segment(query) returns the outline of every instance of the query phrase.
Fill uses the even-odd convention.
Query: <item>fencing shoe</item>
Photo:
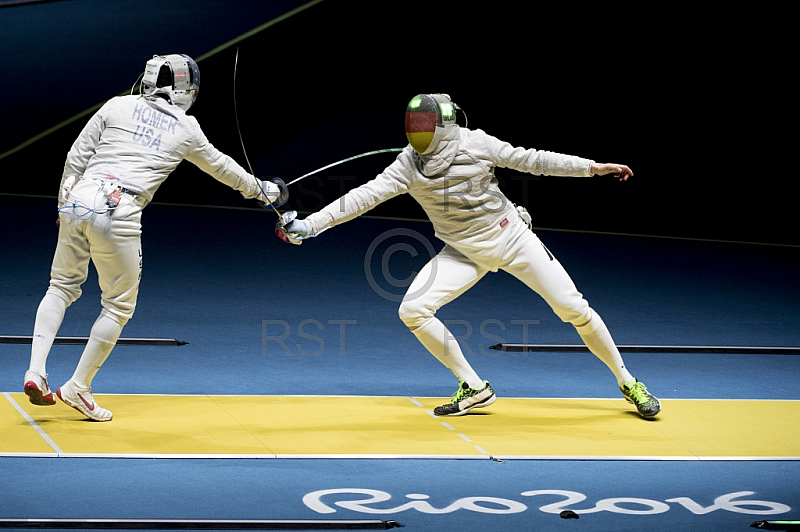
[[[483,381],[484,386],[479,389],[470,388],[466,382],[460,382],[458,390],[453,395],[449,403],[435,408],[433,412],[438,416],[458,416],[463,415],[473,408],[479,408],[491,405],[497,399],[493,390],[487,381]]]
[[[87,417],[95,421],[110,421],[112,418],[112,413],[108,410],[101,408],[95,401],[93,397],[91,388],[80,389],[71,379],[61,387],[57,389],[56,393],[61,400],[66,404],[72,407]]]
[[[649,392],[644,384],[634,379],[623,384],[620,388],[623,395],[628,402],[635,405],[640,415],[645,418],[653,418],[661,411],[661,405],[658,399]]]
[[[46,376],[42,376],[32,371],[27,371],[24,378],[24,393],[28,396],[31,403],[35,405],[44,406],[54,405],[56,402],[54,394],[49,388]]]

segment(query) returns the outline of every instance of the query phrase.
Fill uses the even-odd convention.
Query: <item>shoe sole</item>
[[[450,413],[436,414],[435,409],[433,413],[439,417],[455,417],[464,415],[474,408],[482,408],[487,407],[495,402],[497,396],[493,393],[491,396],[478,403],[473,404],[458,412]]]
[[[648,419],[652,419],[656,417],[660,413],[661,409],[660,401],[656,400],[659,405],[658,409],[655,413],[649,414],[644,413],[640,411],[637,406],[637,411],[643,418]],[[623,396],[627,402],[636,406],[635,402],[631,399],[623,394]]]
[[[113,417],[113,413],[108,419],[102,419],[94,416],[91,411],[87,412],[84,408],[77,404],[65,399],[64,398],[61,393],[61,388],[57,388],[56,394],[60,400],[80,413],[90,419],[94,421],[101,422],[111,421]]]
[[[51,406],[56,404],[53,392],[44,395],[36,383],[32,381],[29,381],[24,384],[24,393],[28,396],[31,403],[38,406]]]

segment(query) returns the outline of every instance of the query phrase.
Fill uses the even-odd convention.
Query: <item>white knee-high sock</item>
[[[619,385],[634,379],[625,366],[621,356],[605,324],[599,315],[592,310],[591,319],[588,323],[575,327],[584,342],[591,352],[607,365],[614,374],[617,379]]]
[[[444,325],[441,321],[434,317],[416,329],[412,331],[423,346],[454,374],[459,380],[467,382],[470,387],[478,389],[483,388],[483,382],[467,361],[456,339]]]
[[[80,387],[90,387],[94,377],[113,349],[123,329],[123,325],[102,311],[92,328],[89,339],[71,380]]]
[[[64,299],[52,294],[45,294],[38,308],[34,326],[29,370],[42,376],[46,376],[46,361],[64,317],[68,304]]]

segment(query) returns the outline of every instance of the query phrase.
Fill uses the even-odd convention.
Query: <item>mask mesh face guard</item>
[[[180,107],[186,112],[191,107],[199,94],[200,76],[199,68],[194,60],[184,54],[172,54],[165,56],[155,56],[147,62],[142,79],[141,92],[149,97],[159,94],[166,96],[170,102]]]
[[[438,143],[447,131],[456,123],[455,105],[446,94],[421,94],[414,97],[408,104],[405,115],[405,129],[408,140],[414,150],[421,154],[427,154],[434,150]]]

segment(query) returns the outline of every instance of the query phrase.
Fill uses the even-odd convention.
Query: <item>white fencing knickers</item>
[[[145,201],[137,196],[122,193],[118,207],[110,208],[104,204],[108,196],[102,190],[103,183],[85,178],[76,185],[65,206],[60,209],[59,239],[52,264],[50,286],[47,292],[61,297],[69,305],[80,297],[82,284],[87,279],[89,262],[93,262],[98,274],[98,281],[102,292],[101,301],[105,313],[123,325],[132,317],[135,308],[141,274],[142,259],[141,244],[141,214]]]
[[[448,244],[421,270],[410,286],[399,310],[399,316],[429,351],[456,375],[460,381],[467,381],[472,388],[483,386],[480,379],[465,359],[455,338],[435,316],[437,310],[467,291],[489,271],[504,270],[517,278],[542,297],[562,320],[573,325],[589,349],[612,370],[620,384],[632,378],[624,367],[620,354],[600,317],[593,311],[561,264],[522,220],[515,216],[509,216],[506,237],[498,240],[491,263],[479,265]],[[480,257],[485,260],[485,253]]]
[[[97,371],[113,348],[124,326],[134,313],[141,274],[141,212],[146,201],[128,193],[120,195],[118,207],[110,208],[106,204],[110,188],[107,182],[84,179],[77,184],[63,207],[59,209],[59,236],[51,270],[50,285],[38,308],[32,341],[30,369],[42,376],[46,376],[46,361],[67,307],[80,297],[82,284],[87,279],[90,260],[95,264],[102,293],[101,302],[103,309],[92,328],[88,342],[73,378],[80,387],[88,387]]]

